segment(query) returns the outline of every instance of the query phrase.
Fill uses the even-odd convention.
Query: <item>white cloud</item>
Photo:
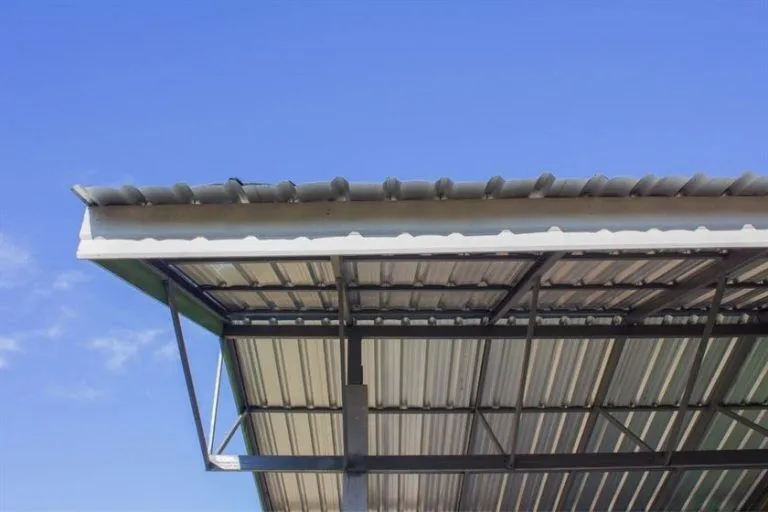
[[[0,336],[0,351],[15,351],[19,350],[18,340],[15,338]]]
[[[0,336],[0,369],[7,368],[9,365],[8,352],[15,352],[20,350],[19,347],[18,340],[15,338],[3,336]]]
[[[92,402],[100,400],[107,396],[106,390],[96,388],[85,383],[81,383],[73,386],[55,386],[49,390],[51,395],[57,398],[76,401],[87,402]]]
[[[34,263],[31,253],[24,248],[12,241],[6,234],[0,233],[0,289],[6,288],[12,288],[23,283],[32,271]]]
[[[156,340],[163,330],[157,329],[148,329],[136,331],[118,331],[106,336],[93,339],[86,346],[92,349],[101,352],[105,355],[105,367],[111,371],[119,371],[123,369],[128,362],[138,358],[143,351]]]
[[[67,270],[58,274],[54,279],[51,286],[53,290],[68,290],[80,283],[86,282],[88,279],[85,273],[77,270]]]
[[[174,361],[178,359],[178,348],[176,342],[168,342],[159,347],[154,351],[154,355],[156,359],[167,361]]]

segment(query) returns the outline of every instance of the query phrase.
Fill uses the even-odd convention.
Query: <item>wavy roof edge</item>
[[[559,179],[547,172],[536,178],[507,180],[496,175],[485,182],[456,182],[449,178],[442,178],[435,181],[417,180],[402,181],[390,177],[379,183],[349,182],[346,178],[338,177],[326,182],[296,184],[290,181],[273,184],[248,183],[232,178],[223,183],[196,186],[180,183],[170,186],[137,186],[107,187],[74,185],[73,192],[89,206],[261,203],[297,203],[347,201],[440,200],[548,198],[611,197],[679,197],[760,196],[768,195],[768,177],[749,172],[735,178],[711,177],[699,173],[691,177],[657,177],[649,174],[641,178],[594,176],[590,178],[573,178]]]

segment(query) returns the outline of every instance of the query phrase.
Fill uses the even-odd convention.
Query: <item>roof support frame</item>
[[[223,354],[221,350],[219,350],[218,354],[215,378],[214,383],[214,389],[212,401],[211,414],[208,442],[208,453],[212,455],[214,448],[215,436],[219,404],[222,371],[223,367]]]
[[[565,254],[565,252],[552,252],[544,255],[535,263],[531,266],[525,274],[520,280],[494,307],[490,313],[488,323],[492,325],[502,319],[518,300],[524,296],[531,288],[535,282],[539,281]]]
[[[630,324],[635,323],[677,303],[681,303],[684,299],[717,281],[748,266],[758,260],[766,257],[766,251],[762,249],[745,249],[729,253],[726,257],[714,264],[709,266],[682,283],[674,286],[671,291],[643,304],[627,316],[626,322]]]
[[[173,285],[169,282],[165,281],[166,297],[170,312],[177,345],[179,352],[188,395],[195,425],[196,432],[202,455],[203,461],[207,469],[210,462],[210,457],[195,390],[189,361],[181,325],[180,316],[176,305]]]
[[[758,336],[746,336],[738,339],[725,365],[713,387],[709,397],[709,403],[701,409],[689,406],[689,410],[697,409],[701,411],[697,420],[682,446],[682,450],[695,450],[703,442],[711,424],[714,420],[720,406],[725,409],[738,408],[738,404],[725,405],[721,403],[727,395],[757,341]],[[682,478],[682,473],[676,469],[665,482],[653,503],[653,508],[665,507],[672,499]]]
[[[370,284],[350,284],[347,289],[351,292],[415,292],[419,291],[447,293],[464,292],[508,292],[509,286],[496,284],[477,285],[473,284],[461,284],[445,285],[425,284],[421,285],[405,284],[374,285]],[[675,285],[660,283],[637,284],[633,283],[595,284],[597,283],[575,284],[554,283],[540,286],[542,291],[553,292],[569,292],[588,291],[592,292],[631,291],[660,291],[675,290]],[[283,285],[201,285],[200,289],[206,292],[229,292],[252,293],[277,292],[328,292],[338,289],[335,284],[293,284],[289,286]],[[741,283],[728,283],[728,290],[758,290],[766,288],[764,284],[747,282]],[[714,285],[706,285],[704,289],[713,289]]]
[[[732,410],[721,407],[717,407],[718,412],[722,413],[735,421],[752,430],[760,434],[765,437],[768,437],[768,428],[763,427],[760,425],[737,413]]]
[[[397,261],[462,262],[537,261],[538,255],[529,252],[519,253],[506,252],[474,253],[459,252],[450,254],[417,253],[409,254],[351,254],[345,256],[345,260],[352,262],[385,261]],[[607,251],[573,252],[565,255],[562,259],[570,261],[611,261],[721,259],[724,255],[723,251],[717,250],[682,250],[648,251],[636,250],[638,251]],[[329,258],[322,256],[297,256],[257,257],[259,256],[218,258],[172,258],[165,260],[175,265],[207,263],[237,263],[241,264],[256,263],[286,263],[293,262],[326,263]]]
[[[698,376],[717,316],[725,289],[726,274],[722,274],[719,279],[718,285],[712,301],[711,310],[703,333],[698,342],[696,354],[689,370],[685,388],[680,403],[680,407],[678,411],[674,416],[672,428],[669,437],[666,449],[666,462],[669,463],[673,453],[678,443],[683,423],[688,409],[690,398]]]
[[[358,325],[346,328],[347,335],[355,334],[365,338],[388,339],[525,339],[527,329],[526,325],[497,325],[493,326],[473,325]],[[547,324],[536,326],[536,339],[605,339],[621,337],[636,338],[681,337],[701,337],[704,327],[700,324],[643,324],[632,326],[622,325],[556,325]],[[289,324],[267,325],[253,324],[251,325],[228,325],[224,327],[224,336],[230,338],[273,338],[330,339],[337,338],[339,333],[338,325],[301,325]],[[717,324],[713,329],[712,336],[719,337],[761,335],[768,335],[768,321],[754,319],[745,323]]]
[[[474,413],[475,407],[411,407],[388,406],[384,407],[368,407],[368,414],[417,414],[421,415],[460,414],[466,415]],[[327,414],[340,413],[342,408],[334,407],[314,407],[273,405],[275,406],[255,406],[247,408],[246,412],[250,414],[290,413],[295,414]],[[591,413],[597,406],[576,406],[527,406],[522,409],[523,414]],[[678,410],[678,406],[671,404],[657,404],[659,405],[607,406],[600,407],[610,414],[620,412],[673,412]],[[756,403],[747,404],[735,403],[720,403],[720,407],[736,410],[752,410],[757,411],[768,410],[768,404]],[[477,408],[478,412],[488,415],[501,414],[514,414],[517,410],[515,406],[489,406]],[[709,405],[690,404],[688,410],[702,411],[702,415],[709,409]]]
[[[566,253],[560,252],[543,255],[531,266],[525,274],[494,307],[488,318],[483,320],[484,327],[490,326],[496,323],[503,315],[507,313],[513,304],[533,287],[535,287],[535,295],[532,299],[532,308],[538,302],[538,284],[541,278]],[[480,363],[480,370],[474,404],[474,413],[470,418],[469,431],[466,444],[465,452],[468,456],[475,436],[477,411],[482,400],[492,339],[487,337],[484,342],[483,351]],[[457,507],[461,508],[464,501],[467,473],[462,478],[459,492],[457,496]],[[529,322],[535,322],[535,312]]]
[[[533,285],[531,289],[530,308],[531,313],[529,317],[524,345],[523,358],[521,362],[521,373],[516,400],[514,423],[511,435],[512,445],[508,463],[510,467],[514,467],[517,450],[517,445],[521,419],[523,411],[526,387],[528,379],[528,369],[530,361],[530,357],[536,324],[540,282],[540,276]]]
[[[511,473],[606,471],[669,471],[673,469],[757,469],[768,468],[768,450],[723,450],[674,452],[670,464],[666,466],[663,454],[643,452],[593,453],[521,454],[517,458],[518,462],[514,468],[508,467],[506,455],[461,455],[367,456],[362,458],[360,470],[370,473]],[[287,472],[343,472],[345,468],[344,456],[243,456],[213,455],[210,469],[214,471]]]
[[[217,455],[221,455],[243,421],[247,414],[243,413],[238,415],[238,416],[230,428],[227,432],[222,441],[216,450],[212,453]]]
[[[598,405],[597,409],[600,414],[609,422],[617,428],[638,446],[648,452],[653,452],[656,451],[623,423],[616,418],[604,408]]]

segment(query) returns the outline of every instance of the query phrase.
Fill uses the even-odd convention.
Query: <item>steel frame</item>
[[[714,450],[706,451],[674,452],[668,465],[665,454],[642,452],[545,454],[519,454],[514,468],[508,466],[508,457],[504,455],[458,455],[368,456],[361,458],[357,471],[367,473],[529,473],[554,472],[627,471],[659,471],[709,469],[768,469],[768,458],[765,450]],[[212,455],[210,469],[216,471],[283,472],[344,472],[346,468],[344,456],[264,456]]]
[[[359,325],[345,328],[348,335],[356,335],[366,339],[435,339],[442,340],[465,339],[526,339],[527,325],[499,325],[491,326],[458,324],[449,326],[443,325]],[[536,339],[594,339],[603,340],[621,337],[634,338],[648,338],[671,337],[683,338],[701,336],[705,327],[700,324],[645,324],[633,326],[621,325],[556,325],[546,324],[536,326]],[[224,327],[223,335],[227,338],[271,338],[332,339],[338,337],[338,327],[333,325],[291,325],[271,324],[257,325],[230,325]],[[719,324],[714,326],[712,336],[717,337],[768,335],[768,318],[739,324]]]
[[[217,363],[209,438],[206,442],[175,299],[176,287],[207,305],[207,293],[200,294],[167,265],[155,264],[159,271],[167,272],[173,283],[166,282],[166,292],[201,451],[208,471],[291,472],[344,472],[344,509],[367,507],[367,473],[406,472],[455,473],[500,473],[531,472],[629,471],[670,471],[674,474],[660,494],[664,504],[672,497],[682,471],[690,469],[725,469],[768,468],[768,450],[695,451],[698,440],[686,443],[682,450],[675,451],[686,410],[704,410],[704,421],[694,427],[700,436],[717,411],[766,436],[767,430],[734,412],[745,409],[768,409],[768,404],[727,404],[722,401],[741,367],[735,356],[746,354],[758,335],[768,334],[768,320],[759,313],[743,323],[716,323],[719,306],[726,289],[748,286],[728,281],[726,276],[766,255],[763,251],[744,250],[717,257],[716,269],[709,267],[682,284],[657,287],[666,293],[621,317],[621,323],[609,325],[553,325],[536,323],[538,292],[558,285],[541,286],[541,276],[566,254],[549,253],[534,261],[523,279],[512,288],[503,288],[506,294],[491,311],[484,311],[485,325],[356,325],[357,313],[349,308],[347,294],[356,289],[348,285],[342,273],[342,259],[333,260],[339,304],[337,325],[225,325],[223,338],[258,337],[340,338],[342,361],[348,361],[343,375],[345,408],[244,407],[218,447],[214,447],[224,353],[220,353]],[[470,408],[368,408],[362,370],[361,347],[363,338],[407,338],[438,339],[481,338],[485,340],[475,400]],[[500,339],[525,339],[528,350],[534,338],[612,339],[612,346],[592,406],[523,408],[526,378],[524,370],[516,407],[481,407],[482,385],[492,340]],[[628,338],[654,338],[664,336],[701,338],[680,405],[613,407],[602,405]],[[345,447],[343,456],[298,456],[222,455],[230,440],[251,414],[278,412],[297,413],[343,413]],[[367,454],[367,414],[411,414],[467,414],[472,422],[465,455],[427,456],[371,456]],[[522,413],[589,412],[588,422],[575,454],[516,454],[517,431]],[[732,356],[707,405],[688,403],[710,337],[747,336]],[[656,452],[610,413],[623,410],[677,410],[666,451]],[[715,287],[715,297],[707,313],[706,324],[657,325],[642,323],[646,317],[665,313],[665,308],[696,292]],[[645,451],[633,453],[585,453],[597,419],[601,415]],[[516,416],[511,452],[507,453],[484,415],[513,412]],[[501,325],[496,323],[511,312],[510,305],[532,289],[527,325]],[[500,455],[474,455],[470,453],[477,422],[486,429]],[[463,482],[458,505],[464,501]],[[497,503],[503,503],[504,485]],[[212,308],[219,315],[221,308]]]

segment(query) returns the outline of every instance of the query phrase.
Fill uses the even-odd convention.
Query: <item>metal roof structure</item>
[[[560,180],[546,174],[534,180],[477,183],[385,181],[382,185],[351,184],[340,178],[321,184],[246,185],[234,179],[220,185],[126,188],[74,187],[87,205],[78,256],[93,261],[170,306],[205,466],[212,471],[252,471],[265,509],[574,510],[755,509],[768,501],[768,217],[768,179],[748,174],[737,179],[671,178]],[[185,315],[220,338],[219,377],[225,365],[241,415],[216,446],[215,417],[205,439],[178,316]],[[224,455],[229,440],[241,428],[249,453]]]

